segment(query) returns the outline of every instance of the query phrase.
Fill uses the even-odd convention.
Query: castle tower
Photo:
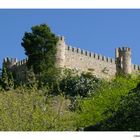
[[[17,59],[15,58],[10,58],[6,57],[8,58],[4,58],[3,63],[3,67],[5,67],[9,69],[13,67],[12,66],[16,65],[17,61]]]
[[[63,68],[65,64],[65,51],[66,47],[65,40],[63,36],[57,38],[59,38],[59,39],[56,46],[57,50],[56,57],[56,67],[59,68]]]
[[[132,72],[131,67],[131,49],[126,47],[121,47],[123,48],[116,48],[115,52],[116,64],[116,68],[117,74],[122,74],[120,73],[125,74],[127,74],[125,75],[130,74],[131,74],[131,70]]]

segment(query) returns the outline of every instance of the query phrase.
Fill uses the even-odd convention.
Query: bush
[[[66,95],[72,96],[72,97],[76,96],[80,95],[78,96],[86,97],[94,93],[95,93],[96,89],[100,86],[100,82],[101,82],[99,79],[94,76],[88,74],[84,74],[84,73],[80,75],[69,75],[67,76],[63,79],[62,80],[60,83],[60,89],[63,93],[64,91]]]

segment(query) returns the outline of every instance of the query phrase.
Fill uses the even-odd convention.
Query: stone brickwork
[[[140,69],[140,67],[139,65],[135,65],[131,63],[131,49],[126,47],[118,48],[115,49],[115,58],[111,58],[98,54],[84,50],[79,49],[81,48],[76,48],[69,46],[65,43],[64,37],[60,37],[57,46],[57,59],[58,61],[56,63],[58,67],[66,68],[70,69],[74,69],[80,72],[89,72],[101,78],[111,78],[115,76],[116,74],[120,74],[121,73],[125,75],[128,74],[138,74]]]
[[[24,81],[25,79],[27,68],[27,66],[26,65],[28,60],[26,59],[22,59],[24,60],[19,61],[15,58],[4,58],[3,62],[3,66],[7,68],[13,72],[15,76],[18,81]]]
[[[138,74],[140,69],[140,66],[131,63],[131,49],[126,47],[118,48],[115,51],[115,58],[111,58],[98,54],[84,50],[79,49],[81,48],[76,48],[69,46],[65,43],[65,41],[64,37],[59,37],[59,40],[56,46],[57,47],[56,60],[56,67],[64,69],[71,69],[75,70],[79,72],[89,72],[95,75],[100,78],[105,78],[109,79],[113,77],[117,74],[122,73],[126,75],[127,74]],[[21,79],[20,80],[24,79],[27,69],[26,63],[29,60],[25,59],[21,61],[17,61],[17,59],[15,59],[5,58],[3,64],[5,66],[15,72],[17,79]]]
[[[71,69],[75,69],[79,71],[85,72],[89,72],[97,76],[97,77],[104,78],[109,78],[115,75],[116,71],[116,69],[115,60],[111,58],[106,57],[98,54],[89,52],[84,50],[76,49],[78,48],[73,48],[68,46],[68,47],[65,48],[65,63],[64,67],[67,68]]]
[[[131,64],[132,66],[131,61],[131,49],[126,47],[122,47],[124,48],[118,48],[115,50],[116,56],[116,61],[117,61],[116,65],[117,73],[120,74],[118,73],[131,74],[132,72]]]

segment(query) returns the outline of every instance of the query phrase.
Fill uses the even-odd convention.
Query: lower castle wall
[[[67,47],[66,46],[65,53],[65,63],[64,67],[66,68],[80,70],[78,71],[90,72],[97,76],[97,77],[104,78],[109,78],[114,77],[116,73],[116,69],[115,60],[110,58],[106,58],[101,56],[97,56],[93,55],[93,57],[90,53],[90,55],[86,52],[83,53],[79,52],[73,50],[75,49],[71,49]]]
[[[140,65],[132,64],[131,66],[132,74],[140,74]]]
[[[24,64],[17,66],[13,66],[12,71],[13,71],[15,75],[17,80],[20,81],[25,81],[27,68],[26,64]]]

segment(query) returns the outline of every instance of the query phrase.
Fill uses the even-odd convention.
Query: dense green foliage
[[[66,94],[71,96],[75,96],[79,95],[80,96],[85,97],[89,95],[94,93],[100,85],[100,81],[101,82],[99,79],[92,75],[88,74],[81,73],[83,74],[79,75],[75,75],[75,76],[70,74],[68,75],[64,78],[62,80],[60,83],[60,87],[61,91],[65,92]]]
[[[27,63],[29,70],[32,66],[33,67],[34,73],[39,76],[40,81],[45,82],[43,83],[54,81],[56,72],[55,67],[56,58],[55,60],[56,48],[56,44],[58,40],[58,39],[54,33],[53,34],[51,30],[46,24],[42,24],[40,25],[34,26],[31,28],[31,32],[25,32],[22,43],[21,43],[24,49],[25,49],[25,53],[28,57],[28,63]]]
[[[86,127],[91,125],[94,126],[95,130],[140,130],[139,125],[140,120],[139,113],[139,102],[140,91],[138,83],[140,82],[140,80],[138,77],[132,78],[117,77],[117,78],[111,81],[105,81],[96,78],[92,76],[86,75],[76,76],[78,75],[72,76],[68,75],[58,83],[58,87],[57,94],[54,93],[56,87],[51,87],[48,85],[42,87],[38,89],[37,86],[38,82],[36,83],[31,83],[32,86],[26,85],[19,86],[14,89],[5,90],[1,89],[0,94],[0,130],[25,130],[23,131],[39,130],[58,131],[75,130]],[[29,79],[29,83],[34,80],[35,80],[33,75],[31,75],[31,79]],[[68,89],[69,88],[73,89],[72,95]],[[66,78],[70,76],[70,81]],[[87,92],[86,86],[89,88]],[[76,82],[72,81],[76,79]],[[85,90],[86,94],[83,94]],[[74,102],[72,97],[74,97]],[[79,86],[76,88],[74,87]],[[80,92],[80,94],[77,93]]]
[[[134,89],[130,91],[126,97],[122,97],[118,108],[117,111],[111,110],[109,108],[108,112],[110,111],[114,111],[112,116],[108,118],[107,119],[102,121],[94,126],[93,127],[92,129],[95,130],[104,130],[109,131],[109,130],[126,131],[139,131],[140,129],[140,105],[139,107],[140,101],[140,84],[138,84],[138,86]]]
[[[8,70],[4,67],[3,66],[2,73],[0,80],[0,86],[5,90],[9,90],[14,88],[14,79],[12,73],[7,71]]]

